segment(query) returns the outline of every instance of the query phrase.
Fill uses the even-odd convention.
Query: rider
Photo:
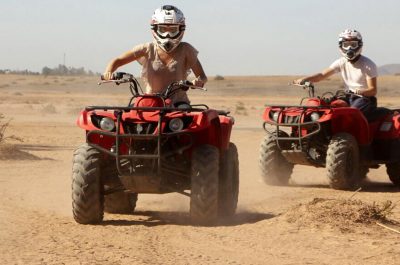
[[[144,78],[147,93],[161,93],[173,82],[187,79],[191,69],[196,77],[192,82],[195,86],[203,87],[207,79],[201,64],[197,57],[198,51],[188,43],[181,41],[183,37],[185,29],[185,18],[181,10],[171,5],[164,5],[154,11],[151,20],[151,28],[154,41],[147,43],[138,45],[111,61],[108,65],[103,75],[105,80],[110,80],[114,71],[119,67],[136,60],[142,65],[142,77]],[[172,102],[177,106],[183,103],[189,104],[189,100],[185,91],[180,90],[171,96]]]
[[[328,68],[319,73],[292,81],[296,84],[303,84],[307,81],[312,82],[318,82],[327,78],[336,73],[340,72],[345,85],[346,91],[352,94],[347,97],[348,102],[352,108],[353,107],[360,109],[366,116],[377,107],[377,102],[376,97],[377,91],[377,78],[378,74],[376,64],[371,60],[361,54],[363,43],[361,34],[357,31],[353,29],[347,29],[339,34],[339,46],[342,57],[333,62]]]

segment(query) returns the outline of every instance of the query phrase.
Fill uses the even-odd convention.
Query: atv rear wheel
[[[294,165],[286,160],[283,156],[279,147],[276,141],[276,133],[271,134],[267,134],[261,144],[260,151],[259,163],[261,171],[262,178],[266,184],[270,185],[279,186],[283,186],[287,185],[292,173]],[[286,133],[282,131],[278,131],[278,135],[284,137],[289,137]]]
[[[103,220],[104,208],[104,197],[102,193],[101,172],[101,153],[87,144],[84,144],[75,150],[73,160],[72,189],[72,210],[75,221],[82,224],[89,224],[98,223]]]
[[[340,190],[355,188],[353,187],[357,186],[360,178],[359,153],[358,143],[353,136],[347,133],[338,133],[332,137],[328,147],[326,161],[326,165],[327,173],[331,187],[335,189],[342,189]]]
[[[218,213],[218,185],[219,175],[218,177],[219,169],[219,151],[215,146],[207,145],[202,145],[195,149],[192,154],[191,177],[191,185],[190,208],[190,216],[192,223],[200,225],[211,225],[216,221]]]
[[[104,211],[109,213],[124,214],[130,214],[134,212],[138,198],[138,194],[136,193],[128,193],[121,191],[113,193],[112,193],[105,196],[104,207]]]
[[[218,212],[219,216],[224,217],[228,217],[234,215],[237,207],[239,191],[239,164],[237,147],[233,143],[229,143],[229,147],[224,156],[221,162],[219,178],[219,191],[218,208]]]
[[[400,187],[400,162],[397,162],[393,163],[387,163],[386,166],[386,170],[389,177],[389,178],[393,184],[399,187]]]

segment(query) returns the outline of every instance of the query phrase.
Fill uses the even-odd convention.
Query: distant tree
[[[220,75],[217,75],[214,77],[214,80],[220,81],[218,80],[224,80],[225,78],[224,77]]]
[[[52,71],[49,67],[46,66],[42,68],[42,75],[46,75],[44,76],[50,75]]]

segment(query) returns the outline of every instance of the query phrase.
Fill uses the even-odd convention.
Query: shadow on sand
[[[17,144],[6,144],[1,146],[0,147],[0,160],[37,160],[55,160],[52,158],[44,157],[40,157],[29,152],[51,151],[68,150],[73,150],[73,148],[64,146],[39,145]]]
[[[188,213],[182,212],[170,212],[148,211],[139,211],[131,215],[125,215],[127,217],[124,221],[123,219],[106,220],[101,223],[101,225],[106,226],[122,226],[143,225],[149,227],[163,225],[172,225],[191,226],[190,218]],[[272,214],[263,213],[247,212],[240,212],[229,218],[221,219],[214,225],[211,227],[233,226],[246,224],[250,224],[269,219],[270,219],[276,216]],[[129,216],[138,216],[137,220],[131,220]],[[118,217],[124,216],[122,215],[118,215]]]
[[[390,182],[380,182],[372,181],[368,179],[365,179],[367,180],[362,181],[360,185],[361,189],[360,192],[383,192],[396,193],[400,191],[400,187],[395,186],[395,185]],[[302,184],[294,183],[289,185],[290,187],[309,188],[311,188],[332,189],[329,185],[319,184]],[[357,190],[357,188],[353,188],[355,189],[349,191],[353,191]]]

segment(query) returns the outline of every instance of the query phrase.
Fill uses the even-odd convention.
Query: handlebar
[[[312,82],[307,81],[300,83],[294,83],[292,80],[292,82],[287,85],[289,85],[298,86],[304,88],[302,89],[307,89],[310,97],[314,97],[315,95],[315,91],[314,86]]]
[[[100,77],[102,81],[98,83],[100,85],[106,83],[115,83],[118,85],[124,83],[132,82],[137,81],[133,75],[128,73],[122,72],[115,72],[114,74],[113,72],[111,79],[109,80],[105,80],[104,75],[101,75]]]
[[[184,80],[180,81],[176,82],[175,81],[176,85],[189,88],[194,89],[198,89],[203,91],[207,91],[207,89],[203,87],[196,86],[191,82],[187,80]]]
[[[289,85],[298,86],[304,88],[302,89],[310,88],[310,87],[314,88],[314,86],[312,82],[306,81],[300,84],[298,83],[294,83],[293,81],[288,84]]]
[[[137,79],[131,74],[123,72],[114,72],[110,80],[104,80],[104,75],[101,75],[101,81],[97,84],[100,85],[107,83],[114,83],[117,85],[125,83],[130,83],[130,87],[131,91],[134,96],[139,94],[138,88],[143,92]],[[187,91],[189,88],[194,89],[198,89],[203,91],[207,91],[207,89],[202,87],[196,86],[191,82],[187,80],[180,80],[182,81],[177,81],[170,84],[165,91],[166,92],[159,94],[167,98],[178,91],[178,90],[182,90]]]

